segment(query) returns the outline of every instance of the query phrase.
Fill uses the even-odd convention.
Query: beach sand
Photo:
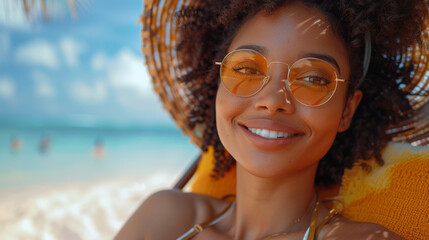
[[[158,190],[171,188],[179,176],[177,172],[156,172],[138,179],[125,177],[97,182],[85,182],[54,185],[31,189],[9,190],[0,190],[0,235],[2,240],[81,240],[101,240],[112,239],[128,218],[147,196]]]

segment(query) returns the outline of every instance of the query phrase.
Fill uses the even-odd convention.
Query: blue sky
[[[78,5],[77,18],[72,17],[65,3],[59,4],[55,9],[55,15],[50,21],[41,21],[38,16],[26,18],[16,0],[6,0],[9,4],[0,4],[0,118],[29,119],[74,120],[86,122],[139,123],[159,123],[172,124],[170,117],[163,111],[158,99],[153,92],[141,53],[140,26],[138,19],[142,11],[143,0],[80,0]]]

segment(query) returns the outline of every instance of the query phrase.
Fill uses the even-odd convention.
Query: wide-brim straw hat
[[[143,44],[142,49],[155,92],[159,95],[164,107],[170,114],[185,134],[189,135],[192,141],[198,145],[202,143],[202,133],[205,126],[198,126],[194,129],[190,129],[187,118],[191,106],[186,85],[178,82],[177,79],[189,71],[180,67],[180,60],[177,56],[176,49],[178,42],[177,34],[178,30],[174,14],[185,6],[197,6],[204,3],[197,0],[144,0],[144,11],[140,20],[143,26],[141,35]],[[414,70],[411,75],[412,81],[402,89],[407,95],[413,112],[407,120],[389,129],[387,133],[392,135],[392,141],[408,142],[414,145],[429,145],[429,55],[429,32],[428,19],[425,20],[420,37],[422,41],[417,41],[412,45],[404,47],[402,52],[398,52],[397,57],[398,63],[407,66],[414,65]]]

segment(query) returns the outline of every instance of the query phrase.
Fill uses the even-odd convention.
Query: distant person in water
[[[97,159],[103,158],[105,155],[105,151],[103,142],[102,138],[96,138],[95,143],[94,141],[93,153],[93,157]]]
[[[20,151],[22,147],[22,143],[19,137],[15,136],[13,136],[10,143],[10,147],[13,153],[16,153]]]
[[[44,135],[40,140],[39,145],[39,150],[41,154],[46,154],[50,148],[51,146],[51,140],[49,136],[48,135]]]

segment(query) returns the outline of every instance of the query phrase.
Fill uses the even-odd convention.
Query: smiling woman
[[[156,24],[163,19],[170,19],[172,12],[162,8],[157,16],[158,1],[146,1],[143,22],[143,50],[158,93],[181,128],[193,138],[203,151],[214,155],[213,178],[220,180],[231,171],[236,171],[235,197],[225,196],[219,199],[203,195],[172,190],[159,192],[149,197],[133,215],[118,234],[116,239],[347,239],[403,239],[399,235],[378,224],[348,220],[320,199],[316,186],[331,186],[339,183],[346,168],[350,168],[360,159],[360,164],[369,172],[368,160],[374,158],[378,165],[385,164],[381,154],[387,143],[396,137],[405,135],[395,135],[404,120],[412,127],[413,137],[407,139],[416,143],[427,142],[427,135],[419,133],[427,130],[427,123],[417,125],[417,120],[428,102],[427,53],[427,23],[428,7],[426,1],[331,1],[327,0],[259,1],[197,1],[182,1],[181,10],[176,13],[177,21],[160,26]],[[163,43],[164,36],[170,37]]]
[[[245,168],[254,175],[262,177],[269,177],[301,171],[302,166],[308,167],[312,164],[310,175],[314,175],[318,162],[328,151],[338,132],[344,132],[349,125],[355,110],[361,98],[361,91],[357,90],[348,100],[346,96],[348,85],[343,83],[337,84],[336,77],[330,78],[324,76],[336,76],[342,70],[343,78],[349,79],[350,70],[348,56],[345,45],[329,26],[329,20],[316,9],[295,4],[285,6],[268,16],[259,13],[243,24],[236,34],[229,47],[228,52],[250,44],[266,49],[266,57],[269,61],[266,84],[250,97],[237,97],[235,93],[225,87],[231,78],[221,71],[222,82],[216,95],[216,124],[220,139],[226,150]],[[262,131],[281,132],[290,136],[277,138],[267,138],[265,134],[254,134],[249,128]],[[305,57],[314,54],[327,56],[340,66],[338,70],[322,59]],[[254,81],[253,74],[241,74],[244,82],[242,86]],[[236,66],[243,66],[250,60],[240,55],[236,61]],[[314,81],[323,78],[324,84],[318,84]],[[316,25],[308,19],[321,23]],[[313,185],[313,179],[309,179],[309,184]],[[241,158],[247,162],[240,162]]]

